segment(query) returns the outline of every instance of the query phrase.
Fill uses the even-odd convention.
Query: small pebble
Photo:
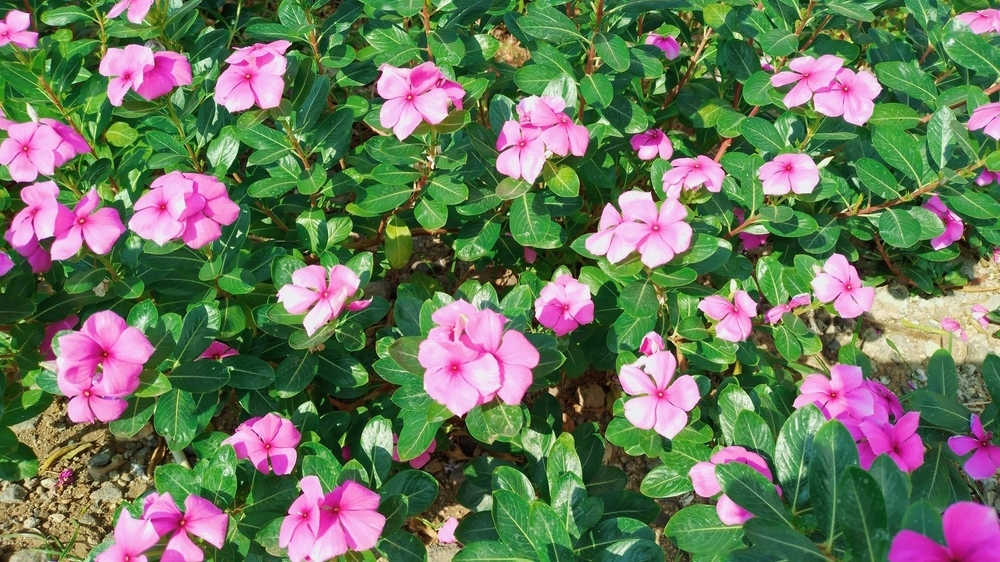
[[[49,521],[56,523],[60,523],[63,522],[66,518],[66,516],[60,513],[56,513],[51,515],[50,514]]]
[[[28,492],[24,487],[18,484],[9,484],[0,494],[0,503],[4,503],[8,504],[15,503],[21,503],[27,498]]]
[[[48,489],[52,489],[57,485],[57,480],[53,478],[46,478],[40,481],[40,485],[44,488]]]

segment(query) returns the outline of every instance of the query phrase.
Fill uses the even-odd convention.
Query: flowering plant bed
[[[425,560],[427,547],[411,530],[438,495],[439,483],[421,467],[454,436],[468,437],[484,452],[466,464],[457,498],[471,513],[441,526],[437,538],[463,545],[455,560],[661,560],[665,553],[651,528],[663,499],[693,493],[702,499],[670,515],[662,536],[696,560],[986,560],[1000,547],[997,511],[974,501],[1000,465],[995,404],[971,410],[959,400],[957,366],[946,349],[933,354],[925,385],[901,396],[877,380],[856,336],[881,284],[894,279],[916,293],[938,294],[970,283],[957,266],[962,256],[996,260],[1000,237],[1000,12],[979,1],[612,0],[576,1],[455,0],[223,2],[219,0],[122,0],[118,2],[9,4],[0,29],[0,173],[5,249],[0,255],[0,342],[4,347],[0,479],[34,477],[39,461],[9,428],[64,400],[72,423],[106,423],[115,436],[132,437],[151,424],[177,460],[155,470],[155,491],[119,508],[114,534],[89,555],[95,560]],[[564,426],[563,405],[547,390],[590,372],[614,372],[610,423]],[[829,356],[810,322],[818,310],[847,320],[856,337]],[[622,469],[602,463],[608,444],[659,462],[632,490]],[[212,421],[228,403],[238,405],[241,423],[232,434],[218,431]],[[981,366],[986,390],[1000,394],[1000,356],[990,354]],[[429,238],[450,248],[434,276],[420,250]],[[940,334],[965,339],[960,323],[945,318]],[[979,307],[981,328],[1000,322],[998,311]]]

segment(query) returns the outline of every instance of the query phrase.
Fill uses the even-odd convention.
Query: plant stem
[[[430,40],[430,36],[431,32],[430,27],[430,14],[431,0],[424,0],[422,11],[421,9],[423,23],[427,45],[426,49],[427,51],[429,61],[433,62],[434,58],[431,47]]]
[[[886,209],[904,203],[911,201],[920,196],[928,193],[939,187],[945,183],[945,179],[938,179],[933,182],[899,198],[876,205],[872,205],[856,210],[848,210],[842,211],[834,215],[836,217],[841,217],[865,215]],[[985,158],[958,171],[960,172],[971,172],[985,165]]]
[[[691,59],[687,70],[681,79],[661,106],[665,109],[676,98],[680,91],[692,77],[695,68],[712,34],[712,28],[706,28],[698,47]]]

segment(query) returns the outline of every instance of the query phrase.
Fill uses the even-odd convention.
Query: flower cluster
[[[238,459],[248,459],[261,473],[268,474],[271,468],[277,476],[291,473],[297,460],[296,447],[301,439],[301,435],[290,420],[269,413],[262,417],[251,418],[244,422],[235,430],[233,435],[222,442],[234,448]]]
[[[1000,447],[993,444],[993,433],[985,431],[978,415],[972,413],[970,425],[971,437],[966,435],[949,437],[948,444],[954,454],[961,456],[973,453],[965,462],[963,467],[971,478],[982,480],[992,477],[1000,467]]]
[[[55,363],[59,389],[70,398],[68,406],[68,418],[77,423],[92,423],[95,418],[105,422],[117,419],[128,405],[123,398],[135,391],[139,384],[139,376],[146,361],[152,356],[154,349],[144,334],[136,328],[128,326],[123,318],[111,311],[100,311],[85,320],[80,331],[63,335],[58,339],[59,353]]]
[[[214,95],[215,102],[232,112],[242,111],[256,105],[263,110],[278,107],[285,88],[283,76],[287,68],[287,61],[283,54],[291,44],[289,41],[280,40],[265,44],[258,43],[248,47],[238,48],[225,61],[230,65],[218,78]]]
[[[544,287],[535,303],[535,317],[542,326],[553,329],[556,335],[560,337],[574,330],[580,326],[591,323],[594,319],[594,305],[592,301],[589,288],[575,279],[570,274],[563,274]]]
[[[715,472],[715,466],[735,462],[748,465],[769,480],[773,480],[773,476],[765,460],[758,454],[739,446],[728,446],[713,454],[709,461],[699,462],[690,469],[689,473],[695,493],[703,497],[708,498],[721,493],[722,489]],[[727,495],[723,494],[717,499],[716,510],[721,521],[727,525],[741,525],[754,516],[750,513],[735,503]],[[781,488],[775,484],[775,489],[781,496]]]
[[[240,209],[229,197],[224,184],[214,177],[202,174],[173,171],[152,181],[151,190],[137,200],[133,208],[135,213],[128,223],[129,228],[141,237],[162,245],[176,238],[181,238],[190,248],[197,249],[221,237],[221,226],[232,224],[239,217]]]
[[[7,166],[12,179],[19,182],[33,182],[39,175],[52,176],[55,170],[79,154],[90,153],[91,149],[86,140],[71,127],[53,119],[45,118],[19,123],[7,120],[0,111],[0,129],[5,130],[8,136],[0,145],[0,164]]]
[[[619,376],[623,391],[631,397],[625,404],[625,417],[639,429],[652,429],[664,437],[672,439],[687,425],[688,414],[697,404],[700,398],[700,394],[697,384],[692,376],[686,374],[674,379],[677,363],[673,354],[668,351],[657,351],[633,364],[624,365],[621,369]]]
[[[294,562],[300,562],[307,559],[311,562],[322,562],[345,554],[348,550],[361,551],[373,548],[377,542],[387,519],[377,511],[380,496],[353,480],[348,480],[328,493],[324,495],[320,481],[316,476],[307,476],[300,481],[301,494],[291,505],[280,527],[279,546],[288,549],[288,557]]]
[[[148,47],[140,45],[127,45],[124,49],[110,48],[100,63],[99,74],[111,78],[108,85],[108,98],[112,105],[121,106],[127,91],[132,90],[146,100],[151,100],[170,93],[175,87],[192,84],[192,71],[189,63],[184,55],[168,51],[154,52]]]
[[[874,99],[881,93],[882,88],[873,74],[864,70],[857,72],[843,67],[845,60],[833,55],[823,55],[817,59],[809,56],[798,57],[788,63],[790,70],[779,72],[771,78],[772,86],[777,87],[796,84],[785,96],[783,102],[789,108],[803,105],[811,99],[816,111],[828,117],[842,117],[849,123],[860,126],[867,122],[874,110]]]
[[[585,244],[587,250],[596,255],[606,255],[610,263],[618,263],[634,252],[640,253],[642,263],[651,268],[657,267],[667,263],[677,254],[689,249],[693,233],[691,226],[684,221],[688,214],[687,209],[675,198],[669,198],[657,208],[649,192],[630,191],[622,194],[619,198],[620,214],[610,202],[604,208],[597,232],[588,238]]]
[[[301,314],[309,311],[303,321],[304,328],[310,336],[331,320],[339,316],[344,309],[355,311],[363,310],[371,303],[371,299],[365,300],[354,300],[360,285],[360,278],[348,267],[339,264],[329,270],[319,265],[310,265],[292,272],[292,283],[284,285],[277,293],[278,302],[282,303],[290,314]]]
[[[586,153],[590,138],[589,132],[585,126],[576,124],[564,111],[566,103],[562,98],[547,96],[531,96],[520,101],[517,106],[518,119],[505,122],[497,140],[496,147],[500,152],[497,161],[497,171],[512,178],[521,178],[532,184],[541,172],[549,153],[564,157],[569,155],[582,156]]]
[[[425,370],[424,388],[430,397],[444,405],[455,415],[463,416],[477,405],[487,403],[497,397],[505,403],[513,405],[519,404],[533,381],[532,369],[538,365],[541,355],[522,333],[513,330],[503,331],[508,318],[491,310],[479,310],[467,301],[457,300],[434,312],[431,318],[436,325],[419,347],[418,361]]]
[[[392,130],[399,141],[409,137],[422,121],[434,125],[441,123],[448,115],[449,100],[460,111],[463,107],[462,102],[466,91],[456,82],[446,79],[439,68],[429,61],[412,68],[398,68],[385,64],[380,67],[381,75],[376,84],[377,92],[385,101],[380,110],[379,117],[381,126]]]

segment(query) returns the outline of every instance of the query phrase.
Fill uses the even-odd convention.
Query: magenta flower
[[[183,240],[191,249],[198,249],[222,236],[221,226],[231,224],[237,220],[241,209],[229,197],[224,184],[212,176],[194,173],[173,172],[160,177],[151,184],[152,188],[162,187],[167,188],[185,182],[189,183],[193,191],[201,200],[186,214],[185,230],[182,235]]]
[[[126,324],[125,320],[112,311],[100,311],[87,318],[79,331],[61,336],[59,340],[60,354],[56,361],[57,375],[74,385],[99,373],[99,381],[106,395],[121,396],[131,393],[139,385],[138,377],[146,361],[152,356],[154,349],[142,332]],[[102,370],[97,373],[98,366]]]
[[[111,9],[106,16],[110,19],[116,17],[127,9],[127,18],[131,23],[138,24],[142,23],[149,11],[152,5],[154,0],[119,0]]]
[[[765,315],[765,321],[771,324],[775,324],[780,321],[784,313],[792,311],[796,307],[808,305],[811,301],[810,295],[806,293],[794,296],[788,303],[778,305],[769,310]]]
[[[640,352],[648,357],[665,349],[665,343],[662,337],[656,332],[648,332],[643,338],[639,348]]]
[[[688,213],[686,208],[676,199],[669,199],[661,204],[658,211],[650,193],[634,192],[637,194],[626,199],[622,197],[623,222],[615,228],[615,237],[620,238],[622,243],[637,250],[640,254],[642,263],[648,267],[655,268],[667,263],[677,255],[689,249],[693,233],[691,226],[684,221]]]
[[[949,438],[948,444],[954,454],[958,456],[964,456],[974,451],[971,457],[967,459],[963,467],[970,477],[979,480],[984,480],[993,476],[1000,465],[1000,448],[992,443],[993,433],[984,431],[979,415],[972,414],[970,424],[973,437],[956,435]]]
[[[778,73],[771,77],[771,85],[777,88],[791,84],[796,84],[784,97],[783,102],[786,107],[791,108],[804,104],[809,101],[814,93],[830,85],[843,65],[845,60],[833,55],[824,55],[817,59],[807,55],[791,60],[788,66],[791,70]]]
[[[152,53],[152,65],[144,68],[142,83],[135,89],[136,93],[148,101],[170,93],[175,87],[188,85],[192,84],[192,70],[186,57],[178,53],[167,51]]]
[[[512,178],[522,178],[529,183],[533,183],[541,172],[544,164],[545,158],[544,144],[539,129],[534,127],[522,127],[518,122],[511,120],[504,124],[496,145],[500,153],[497,160],[497,171]]]
[[[33,273],[43,273],[49,271],[51,267],[51,259],[48,252],[39,244],[37,239],[32,237],[26,245],[15,250],[27,260],[31,267]]]
[[[969,25],[972,32],[978,34],[985,34],[1000,31],[1000,11],[993,9],[985,9],[977,11],[959,14],[955,15],[955,19],[962,21]]]
[[[187,496],[184,503],[186,510],[182,513],[178,508],[174,500],[168,492],[161,495],[154,492],[144,501],[143,519],[150,521],[158,535],[162,537],[174,533],[168,540],[162,558],[162,562],[201,562],[204,558],[204,553],[191,539],[189,535],[195,535],[218,549],[224,545],[228,524],[228,516],[208,500],[193,494]]]
[[[671,142],[665,133],[658,129],[652,129],[632,136],[630,143],[633,150],[637,151],[639,158],[645,161],[652,160],[658,157],[664,159],[670,159],[673,154],[673,147]]]
[[[874,380],[865,380],[864,382],[871,393],[874,404],[874,416],[879,420],[888,422],[891,414],[893,420],[898,420],[904,413],[902,406],[897,396],[884,385]]]
[[[122,49],[113,48],[108,50],[101,62],[99,68],[99,72],[102,76],[111,77],[108,86],[108,98],[112,105],[117,106],[122,105],[125,94],[131,89],[136,90],[143,85],[145,68],[154,66],[153,51],[146,46],[131,44]]]
[[[316,539],[320,532],[321,512],[320,504],[324,497],[318,477],[311,475],[301,479],[299,485],[303,493],[292,503],[281,525],[279,535],[279,547],[288,549],[288,556],[294,562],[300,562],[309,556]],[[323,560],[322,556],[316,560]]]
[[[172,181],[160,180],[180,172],[174,172],[157,180],[151,190],[139,198],[133,206],[134,214],[128,224],[128,228],[143,238],[162,245],[182,235],[187,227],[187,218],[200,211],[204,204],[204,199],[195,193],[193,182]]]
[[[556,335],[560,337],[574,330],[581,325],[588,324],[594,320],[594,305],[592,301],[589,288],[578,281],[568,274],[563,274],[547,285],[541,291],[539,299],[535,301],[535,317],[542,326],[553,329]]]
[[[848,418],[861,419],[875,414],[875,400],[865,381],[860,367],[851,365],[837,364],[830,369],[830,379],[821,374],[810,375],[804,379],[799,388],[799,394],[792,405],[797,409],[812,404],[818,407],[828,419],[843,419]]]
[[[996,181],[1000,177],[1000,173],[986,170],[985,170],[976,178],[975,183],[980,186],[986,186],[991,184]]]
[[[152,524],[148,521],[141,519],[134,519],[128,509],[123,509],[120,514],[114,530],[114,544],[95,558],[96,562],[148,562],[144,552],[157,543],[159,538]]]
[[[74,256],[80,249],[85,239],[89,249],[99,256],[110,252],[121,235],[126,230],[116,210],[107,206],[94,212],[100,200],[95,188],[90,190],[79,202],[74,209],[72,221],[55,233],[55,239],[51,248],[51,256],[53,260],[62,260]]]
[[[0,252],[0,277],[4,276],[12,270],[15,265],[13,261],[6,252]]]
[[[810,194],[819,182],[819,171],[814,161],[807,154],[788,154],[777,155],[772,161],[764,164],[758,171],[758,176],[762,182],[764,195],[783,195],[793,192],[797,194]]]
[[[757,303],[745,291],[739,290],[735,292],[734,303],[718,295],[706,297],[699,303],[698,308],[710,318],[717,321],[715,328],[717,337],[722,340],[737,343],[746,339],[752,331],[752,317],[756,316]]]
[[[456,539],[454,533],[457,528],[459,522],[455,517],[451,517],[437,530],[438,540],[440,544],[448,544],[456,542]]]
[[[665,56],[669,61],[679,57],[680,47],[676,39],[671,36],[662,36],[655,33],[649,33],[645,40],[645,44],[649,45],[653,45],[662,50]]]
[[[20,198],[27,206],[18,213],[12,220],[9,228],[4,237],[15,249],[19,249],[37,245],[37,241],[54,236],[57,230],[67,227],[72,220],[73,216],[69,209],[58,203],[56,199],[59,193],[59,188],[54,182],[49,181],[30,185],[23,188],[20,193]]]
[[[441,123],[448,116],[449,92],[437,86],[443,78],[441,71],[431,62],[425,62],[412,69],[397,68],[384,64],[380,67],[381,73],[376,85],[378,95],[385,99],[379,114],[380,125],[385,128],[391,128],[399,141],[409,137],[422,121],[434,125]]]
[[[871,309],[874,302],[875,288],[863,286],[857,271],[842,254],[833,254],[823,266],[823,271],[815,277],[811,283],[817,299],[825,303],[833,302],[835,310],[844,318],[855,318]]]
[[[538,128],[541,133],[541,139],[546,149],[559,156],[566,156],[571,153],[576,156],[584,156],[589,142],[589,132],[585,126],[575,124],[570,117],[563,112],[553,110],[549,103],[539,98],[532,104],[527,104],[530,109],[527,113],[529,122],[521,124],[522,130],[528,128]],[[501,134],[509,134],[505,125]],[[497,150],[501,150],[499,141]]]
[[[1000,109],[1000,102],[983,104],[974,110],[967,124],[968,130],[973,131],[982,129],[986,135],[996,140],[1000,140]]]
[[[982,505],[971,502],[958,502],[945,509],[943,516],[943,529],[947,546],[943,546],[931,538],[910,530],[902,530],[894,537],[888,556],[889,562],[983,562],[995,559],[1000,547],[1000,523],[997,512],[992,506]]]
[[[270,468],[278,475],[290,474],[293,469],[297,458],[296,447],[301,439],[301,435],[290,420],[270,413],[263,417],[254,417],[241,424],[229,438],[225,439],[222,443],[232,445],[239,460],[249,458],[252,464],[262,473],[267,474]]]
[[[407,462],[413,469],[420,469],[430,461],[431,455],[436,449],[436,440],[432,440],[427,449],[419,455]],[[397,447],[399,436],[393,433],[393,440],[394,446],[393,448],[392,459],[397,462],[401,462],[398,453],[398,449]]]
[[[504,402],[511,405],[519,405],[533,380],[532,369],[537,366],[540,356],[537,350],[522,333],[515,330],[504,331],[504,326],[508,321],[504,316],[491,310],[481,310],[469,319],[461,342],[469,348],[485,355],[490,355],[497,361],[500,387],[494,392]],[[483,391],[483,404],[493,399],[494,393]]]
[[[40,175],[51,176],[55,171],[56,150],[62,141],[58,134],[49,126],[38,123],[29,122],[11,125],[7,130],[8,136],[0,145],[0,164],[7,165],[12,179],[19,182],[33,181]]]
[[[923,463],[925,450],[921,438],[915,433],[919,423],[919,412],[910,412],[900,417],[895,425],[869,420],[861,421],[859,425],[862,432],[867,439],[872,452],[876,456],[886,454],[895,461],[900,470],[910,473]]]
[[[217,341],[213,341],[209,346],[199,357],[199,359],[221,360],[222,358],[239,355],[239,354],[236,350],[221,342]]]
[[[689,375],[680,376],[672,383],[677,365],[673,353],[662,351],[647,357],[643,369],[633,365],[622,366],[619,377],[624,392],[633,397],[625,403],[625,417],[636,427],[642,429],[653,429],[659,434],[672,440],[686,425],[688,420],[687,413],[696,406],[700,398],[700,393],[694,378]]]
[[[933,249],[940,250],[961,239],[964,232],[964,224],[960,217],[945,206],[938,196],[934,195],[923,204],[922,207],[932,212],[940,218],[944,224],[945,228],[944,232],[930,241]]]
[[[276,55],[271,51],[261,51],[261,54],[246,57],[244,61],[238,64],[231,64],[217,79],[214,100],[231,112],[243,111],[255,105],[263,109],[278,107],[285,87],[283,77],[288,63],[284,56]]]
[[[307,334],[311,336],[320,328],[339,315],[345,308],[345,303],[357,293],[360,283],[358,276],[348,267],[338,264],[328,271],[324,266],[312,265],[296,270],[292,275],[292,283],[284,286],[277,292],[278,302],[283,304],[290,314],[301,314],[312,308],[303,321]],[[347,310],[356,311],[365,309],[370,304],[370,300],[354,301],[346,305]]]
[[[0,48],[11,43],[23,49],[27,49],[34,48],[37,44],[38,34],[34,32],[28,31],[31,23],[31,14],[16,10],[11,10],[6,15],[4,21],[0,22]]]
[[[53,119],[43,118],[38,122],[43,125],[47,125],[60,137],[61,142],[55,149],[54,165],[58,167],[69,161],[78,154],[91,153],[91,148],[85,139],[71,127]]]
[[[282,57],[291,45],[291,42],[286,40],[280,40],[267,43],[257,43],[246,47],[234,48],[234,52],[226,58],[224,62],[234,65],[243,63],[248,60],[254,60],[265,55],[269,55],[272,57]]]
[[[769,233],[761,234],[753,234],[744,230],[737,233],[745,250],[751,250],[761,246],[765,245],[769,236]],[[736,219],[741,225],[745,220],[745,210],[734,206],[733,212]]]
[[[671,161],[672,169],[663,174],[663,188],[669,198],[675,198],[679,197],[681,190],[694,190],[703,184],[709,192],[720,192],[725,175],[722,166],[707,156],[700,155],[696,158],[679,158]]]
[[[351,480],[347,480],[324,497],[320,505],[320,526],[310,556],[314,560],[324,560],[345,554],[348,550],[359,551],[369,550],[375,546],[385,525],[385,517],[376,511],[380,498],[378,494]]]
[[[501,387],[500,370],[498,362],[493,355],[469,348],[463,342],[439,341],[429,337],[419,345],[418,361],[426,371],[424,377],[424,388],[430,397],[447,407],[455,415],[462,416],[478,404],[486,403]]]
[[[987,329],[989,326],[989,320],[985,316],[991,311],[981,304],[976,304],[971,307],[972,317],[980,324],[983,329]]]
[[[702,497],[709,498],[722,492],[722,488],[715,471],[716,466],[733,462],[743,463],[751,467],[770,481],[774,478],[765,460],[758,454],[739,446],[728,446],[713,454],[709,461],[698,462],[690,469],[689,473],[695,493]],[[719,518],[725,525],[741,525],[753,517],[751,513],[739,506],[724,494],[718,498],[716,507]],[[775,486],[776,491],[781,494],[780,488]]]
[[[874,99],[878,96],[882,89],[874,75],[866,71],[855,72],[846,68],[838,71],[836,78],[830,85],[816,91],[813,100],[816,111],[828,117],[834,117],[843,116],[844,120],[855,125],[862,125],[872,116],[874,108]]]
[[[959,323],[950,317],[945,317],[940,321],[942,329],[943,329],[956,335],[966,342],[968,341],[967,335]]]
[[[67,405],[67,417],[75,423],[93,423],[96,416],[101,422],[108,422],[118,419],[127,407],[127,402],[119,397],[111,395],[100,382],[95,384],[91,378],[85,378],[76,383],[65,377],[58,377],[57,380],[60,391],[70,399]],[[138,385],[138,378],[136,378],[133,386],[127,388],[125,394],[131,393]]]
[[[525,263],[532,264],[537,260],[537,252],[533,249],[528,246],[523,247]]]
[[[69,330],[75,327],[79,320],[78,316],[74,315],[70,315],[65,319],[48,324],[44,329],[42,342],[39,349],[42,355],[44,360],[55,360],[56,357],[52,349],[52,341],[56,334],[62,331]]]

